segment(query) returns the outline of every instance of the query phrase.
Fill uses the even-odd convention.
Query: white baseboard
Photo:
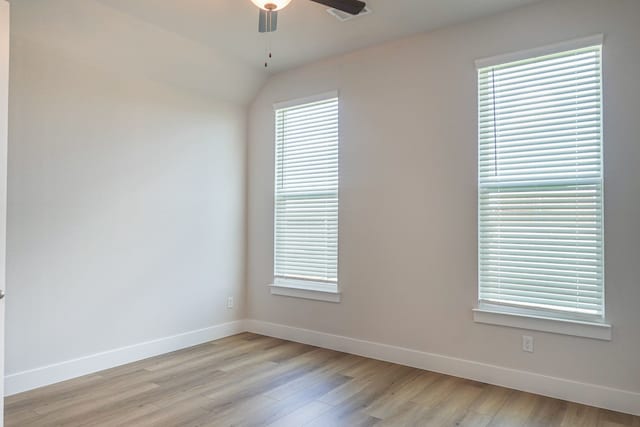
[[[189,347],[236,334],[246,331],[243,319],[180,334],[86,356],[75,359],[5,376],[5,396],[8,396],[107,369],[151,357]]]
[[[616,389],[492,365],[337,335],[256,320],[239,320],[91,355],[5,376],[5,395],[11,395],[166,353],[211,341],[246,331],[386,361],[537,394],[640,416],[640,393]]]
[[[260,334],[386,361],[486,383],[588,405],[636,415],[640,415],[640,393],[616,389],[523,371],[456,358],[342,336],[255,320],[245,320],[246,331]]]

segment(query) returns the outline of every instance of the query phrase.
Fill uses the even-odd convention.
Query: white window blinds
[[[276,107],[276,164],[275,197],[275,283],[292,282],[312,283],[316,284],[337,287],[338,228],[338,156],[339,134],[338,99],[336,93],[309,102],[281,108]]]
[[[584,48],[479,68],[479,297],[481,306],[500,306],[547,313],[560,317],[602,319],[604,315],[602,194],[603,190],[601,124],[601,44]]]

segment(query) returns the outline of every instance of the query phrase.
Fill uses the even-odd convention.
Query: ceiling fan
[[[292,0],[251,0],[254,4],[260,8],[259,17],[259,32],[263,33],[276,31],[277,27],[277,16],[278,12],[289,4]],[[353,15],[357,15],[364,10],[366,3],[359,0],[310,0],[312,1],[344,12]]]

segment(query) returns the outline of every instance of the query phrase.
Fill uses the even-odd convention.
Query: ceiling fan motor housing
[[[250,0],[261,9],[267,11],[278,11],[282,9],[288,5],[292,0]]]
[[[277,27],[277,18],[278,12],[289,4],[292,0],[251,0],[254,4],[260,8],[259,15],[259,23],[258,27],[260,33],[267,33],[276,31]],[[313,2],[328,6],[344,13],[352,15],[358,15],[365,9],[366,5],[362,0],[312,0]]]

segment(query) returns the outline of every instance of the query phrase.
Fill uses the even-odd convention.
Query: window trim
[[[612,326],[606,323],[569,319],[555,318],[538,315],[518,313],[514,311],[491,308],[478,307],[473,309],[473,319],[475,323],[510,327],[520,329],[555,333],[557,334],[611,341],[612,337]]]
[[[335,303],[341,303],[341,294],[339,286],[339,279],[335,283],[277,277],[274,274],[273,283],[269,284],[271,295]],[[281,109],[328,100],[335,98],[339,98],[339,92],[337,89],[313,95],[274,103],[273,108],[274,113]],[[277,164],[274,168],[274,174],[277,173]],[[339,199],[340,190],[338,186],[338,197]],[[274,175],[274,186],[276,181]],[[275,198],[274,200],[274,210],[275,208]],[[273,225],[275,228],[275,221]]]
[[[604,41],[604,34],[596,34],[590,36],[557,43],[520,51],[503,54],[479,59],[475,61],[476,69],[484,68],[531,58],[573,50],[580,49],[600,44],[601,46]]]
[[[473,321],[477,323],[502,326],[574,336],[608,341],[612,340],[612,325],[606,321],[606,294],[603,276],[603,284],[602,317],[597,319],[582,319],[578,316],[574,317],[555,316],[550,313],[530,311],[506,306],[495,306],[480,302],[479,298],[480,286],[480,279],[478,274],[476,286],[476,307],[472,309]],[[479,59],[475,61],[476,70],[497,65],[583,48],[596,45],[604,45],[604,34],[596,34],[590,36],[525,50]],[[479,239],[476,247],[479,251]],[[604,181],[601,186],[604,192]],[[602,79],[600,85],[605,86]],[[604,199],[603,201],[603,217],[604,215]],[[603,125],[601,124],[601,132],[603,132]]]
[[[336,303],[341,302],[341,294],[337,284],[331,284],[306,281],[288,280],[276,279],[273,284],[268,285],[271,287],[270,294],[278,296],[293,297],[312,300]]]
[[[305,104],[328,100],[334,98],[339,98],[339,90],[333,90],[309,96],[293,99],[291,100],[278,102],[273,104],[273,108],[274,112],[281,109],[293,107]]]

